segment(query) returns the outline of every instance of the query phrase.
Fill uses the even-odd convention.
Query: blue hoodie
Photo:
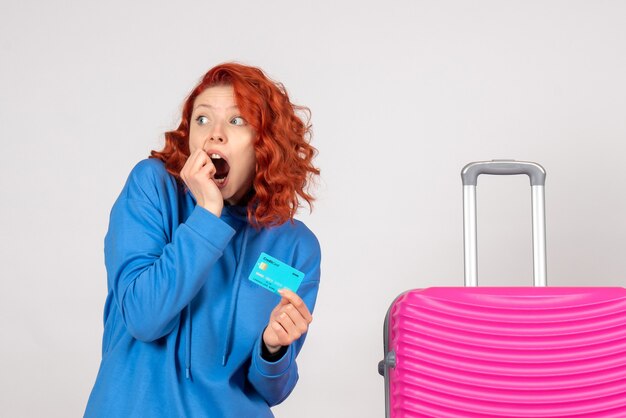
[[[104,245],[108,292],[104,308],[104,329],[100,369],[86,407],[85,417],[273,417],[270,407],[280,403],[291,393],[298,379],[296,360],[306,334],[289,346],[282,357],[270,363],[261,356],[262,334],[272,310],[281,298],[250,281],[248,277],[262,251],[306,273],[298,293],[313,313],[320,277],[320,247],[315,235],[300,221],[288,222],[276,227],[255,230],[247,221],[245,207],[225,206],[220,218],[197,204],[192,193],[184,190],[166,170],[162,160],[150,158],[141,161],[133,168],[121,193],[113,205]]]

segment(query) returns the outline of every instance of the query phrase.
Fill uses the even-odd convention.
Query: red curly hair
[[[298,196],[307,202],[311,211],[314,197],[306,191],[311,177],[320,173],[319,169],[313,166],[312,160],[318,151],[309,144],[311,136],[310,113],[308,108],[292,104],[283,85],[268,78],[261,69],[236,63],[223,63],[209,70],[189,95],[183,105],[181,121],[177,129],[165,133],[165,145],[162,151],[152,150],[150,158],[158,158],[164,162],[167,170],[181,184],[188,190],[179,174],[190,154],[189,147],[189,128],[194,101],[204,90],[212,86],[229,85],[233,87],[236,102],[243,116],[257,134],[254,143],[256,159],[255,177],[253,183],[254,194],[247,204],[248,218],[253,225],[260,227],[279,225],[289,220],[293,222],[293,218],[300,206]],[[297,111],[305,113],[307,117],[306,123],[296,115]]]

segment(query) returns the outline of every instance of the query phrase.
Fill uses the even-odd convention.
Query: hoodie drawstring
[[[242,242],[240,246],[239,256],[236,261],[236,269],[234,277],[235,281],[231,299],[227,329],[227,337],[223,348],[222,361],[222,366],[225,366],[228,358],[233,331],[234,318],[240,285],[241,281],[240,276],[243,262],[245,258],[248,237],[249,225],[246,223],[244,227]],[[191,310],[191,301],[187,306],[186,331],[185,342],[186,346],[185,351],[185,375],[186,379],[191,379],[191,329],[192,325]]]
[[[234,277],[235,281],[231,299],[229,317],[227,325],[227,337],[223,349],[222,362],[222,366],[225,366],[227,362],[232,338],[235,312],[241,280],[240,275],[242,267],[244,263],[249,227],[247,223],[244,227],[243,237],[238,259],[237,260],[237,265]]]
[[[191,342],[191,301],[187,306],[187,316],[186,320],[187,324],[186,347],[186,370],[185,374],[187,379],[190,379],[191,375],[191,348],[190,350]]]

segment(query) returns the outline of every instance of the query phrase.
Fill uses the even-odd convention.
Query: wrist
[[[271,346],[263,342],[264,345],[266,349],[269,354],[274,354],[278,352],[282,347],[283,346]]]
[[[278,361],[283,358],[286,353],[288,349],[288,346],[278,346],[278,350],[274,352],[270,352],[268,347],[263,341],[261,344],[261,356],[266,362],[274,363]]]
[[[219,218],[220,216],[221,218],[221,214],[223,207],[217,207],[210,205],[201,205],[202,207],[213,214]]]
[[[263,348],[270,354],[274,354],[280,350],[282,346],[280,345],[272,345],[267,343],[266,340],[266,335],[268,331],[268,327],[266,327],[262,335],[262,348]]]

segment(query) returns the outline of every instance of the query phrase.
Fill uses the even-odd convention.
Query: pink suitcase
[[[626,417],[626,289],[613,287],[546,287],[544,184],[545,172],[539,164],[504,160],[468,164],[463,170],[465,279],[465,287],[437,287],[407,291],[396,298],[386,316],[384,330],[384,359],[379,364],[379,371],[385,378],[386,418],[428,417],[444,418],[453,417],[493,418],[498,417]],[[482,174],[527,174],[531,179],[532,193],[534,271],[535,287],[477,287],[476,216],[476,179]]]

